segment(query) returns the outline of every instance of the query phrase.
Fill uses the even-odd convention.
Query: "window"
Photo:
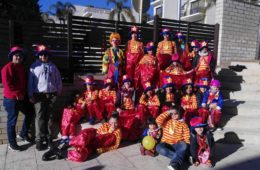
[[[161,5],[159,8],[158,6],[155,10],[155,14],[158,15],[161,19],[162,17],[163,9]]]
[[[205,6],[205,0],[199,0],[191,2],[190,13],[190,15],[201,12]]]

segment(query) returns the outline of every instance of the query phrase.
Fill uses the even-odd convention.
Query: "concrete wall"
[[[205,18],[204,19],[204,23],[207,24],[212,24],[212,25],[216,24],[216,6],[214,5],[212,6],[206,10]]]
[[[217,0],[216,9],[216,23],[220,24],[219,40],[218,57],[218,64],[226,63],[232,60],[244,60],[242,61],[250,60],[256,60],[258,55],[257,50],[259,42],[259,26],[260,10],[260,6],[250,4],[242,2],[235,0]]]
[[[163,7],[164,8],[163,11],[163,16],[164,14],[163,18],[170,19],[178,20],[178,0],[164,0]]]

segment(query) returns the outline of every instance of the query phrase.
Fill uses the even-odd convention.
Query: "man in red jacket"
[[[20,151],[21,147],[17,145],[16,138],[16,133],[15,128],[19,111],[23,111],[21,112],[25,114],[24,97],[25,97],[27,85],[26,84],[26,76],[25,69],[22,63],[24,59],[24,53],[22,48],[17,46],[16,46],[12,48],[11,49],[8,55],[10,62],[3,67],[1,71],[2,78],[2,82],[4,89],[3,93],[4,97],[3,104],[7,113],[7,132],[9,144],[9,148],[12,150]],[[26,114],[25,117],[21,133],[19,134],[27,134],[28,126],[28,117]]]

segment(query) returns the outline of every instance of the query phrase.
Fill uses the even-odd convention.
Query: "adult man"
[[[21,111],[25,114],[25,118],[23,124],[22,129],[19,136],[23,138],[28,138],[27,134],[28,132],[28,128],[30,124],[28,117],[28,113],[25,109],[25,102],[24,100],[26,92],[26,75],[24,67],[22,63],[24,59],[24,50],[20,47],[16,46],[12,47],[8,55],[10,62],[4,66],[2,70],[1,69],[3,87],[5,88],[3,93],[4,97],[3,104],[7,113],[7,133],[9,145],[9,149],[19,151],[22,149],[17,145],[15,128],[19,111]]]
[[[34,103],[36,115],[35,121],[36,133],[36,147],[39,151],[45,149],[43,142],[47,142],[49,146],[52,144],[51,127],[55,101],[57,100],[57,95],[61,93],[62,87],[61,77],[59,71],[55,65],[51,62],[49,60],[50,53],[47,47],[43,45],[37,45],[37,51],[36,56],[40,59],[38,59],[32,64],[30,68],[28,89],[30,100],[33,104]]]
[[[182,121],[180,121],[181,116],[181,112],[179,107],[174,106],[173,109],[164,112],[157,117],[156,121],[159,127],[163,128],[163,133],[161,141],[156,147],[156,151],[160,154],[170,158],[172,160],[171,161],[168,167],[171,170],[176,170],[180,168],[183,163],[183,161],[185,157],[187,151],[188,145],[190,142],[190,132],[188,127],[186,123]],[[171,117],[171,119],[168,118]]]

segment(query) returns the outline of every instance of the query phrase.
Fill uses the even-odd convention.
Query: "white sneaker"
[[[12,146],[8,145],[8,149],[11,151],[16,152],[20,152],[21,150],[20,146],[16,145],[17,146]]]
[[[222,127],[218,127],[217,130],[219,131],[223,131],[223,128]]]

